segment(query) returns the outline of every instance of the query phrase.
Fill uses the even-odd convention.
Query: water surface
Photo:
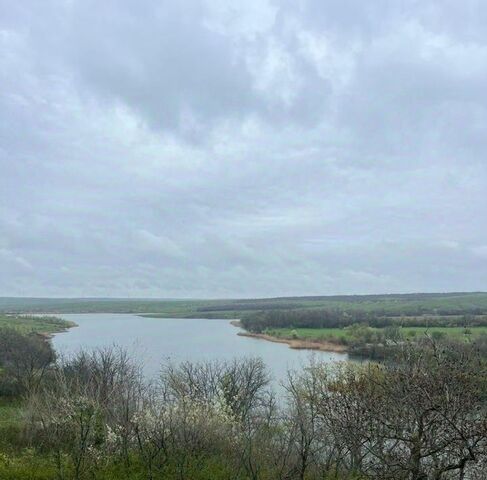
[[[61,317],[75,322],[79,326],[54,336],[53,345],[58,352],[68,355],[79,350],[116,345],[126,348],[144,365],[145,373],[151,377],[157,374],[162,362],[171,361],[178,363],[182,361],[231,360],[235,358],[252,357],[260,357],[265,363],[276,381],[284,379],[288,369],[298,369],[309,362],[311,357],[329,362],[347,360],[347,354],[328,352],[313,352],[302,350],[292,350],[286,345],[237,335],[239,329],[230,324],[228,320],[190,319],[172,319],[146,318],[128,314],[66,314]]]

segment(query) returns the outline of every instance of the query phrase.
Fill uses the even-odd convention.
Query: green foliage
[[[403,335],[401,329],[398,325],[391,325],[386,327],[385,327],[383,331],[384,336],[387,341],[395,342],[399,342],[403,339]]]
[[[376,338],[375,331],[365,324],[354,324],[352,325],[344,328],[346,329],[350,338],[353,343],[361,343],[359,344],[365,343],[365,344],[374,342]]]
[[[50,334],[63,331],[76,325],[74,323],[54,316],[41,316],[5,314],[0,314],[0,328],[9,328],[14,329],[23,334],[29,333]]]
[[[431,337],[435,340],[439,340],[445,337],[445,332],[436,330],[431,332]]]
[[[3,480],[52,480],[56,478],[56,470],[49,458],[38,454],[34,449],[26,449],[14,455],[10,455],[6,453],[0,452],[0,478]]]
[[[49,457],[33,450],[27,449],[19,454],[10,456],[0,452],[0,480],[53,480],[59,477]],[[222,456],[214,456],[203,460],[196,458],[189,460],[190,467],[183,478],[194,480],[251,480],[243,473],[235,475],[235,471]],[[147,476],[141,464],[134,460],[128,467],[114,458],[96,472],[96,480],[146,480]],[[168,480],[181,480],[181,476],[177,465],[169,464],[157,478]],[[353,475],[348,476],[344,474],[338,476],[334,473],[325,477],[324,480],[359,480],[364,477]],[[72,465],[66,465],[65,476],[67,480],[72,479]],[[270,474],[264,477],[258,477],[262,480],[275,480],[275,477]]]

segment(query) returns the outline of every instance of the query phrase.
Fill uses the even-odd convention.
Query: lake
[[[79,326],[62,333],[56,334],[51,341],[57,352],[68,355],[82,349],[90,349],[115,345],[126,348],[143,364],[145,373],[149,377],[156,376],[163,362],[171,361],[178,363],[184,361],[228,360],[245,357],[260,357],[268,367],[271,374],[276,382],[284,379],[288,369],[298,369],[309,362],[310,358],[331,362],[347,360],[347,355],[342,353],[296,350],[291,349],[286,345],[253,338],[238,336],[239,329],[226,320],[196,319],[173,319],[147,318],[129,314],[64,314],[60,317],[75,322]]]

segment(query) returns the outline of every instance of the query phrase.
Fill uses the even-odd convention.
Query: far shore
[[[347,346],[325,341],[321,342],[309,340],[291,339],[287,338],[275,337],[267,334],[253,333],[245,331],[241,331],[236,335],[247,337],[265,340],[270,342],[286,344],[292,349],[301,350],[315,350],[327,352],[342,353],[347,353]],[[234,327],[242,328],[240,321],[234,320],[230,322]]]

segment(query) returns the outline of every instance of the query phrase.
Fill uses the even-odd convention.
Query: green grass
[[[21,419],[21,415],[22,411],[21,402],[17,399],[13,399],[2,397],[0,395],[0,431],[6,427],[19,425]]]
[[[349,311],[359,310],[383,315],[405,315],[414,316],[428,314],[446,314],[450,315],[472,313],[487,313],[487,293],[469,292],[471,293],[443,293],[329,296],[264,298],[258,299],[220,299],[212,300],[190,299],[179,300],[171,299],[134,299],[84,298],[78,299],[14,298],[0,298],[0,312],[29,313],[131,313],[160,317],[227,318],[240,318],[245,314],[263,310],[324,309],[335,309]]]
[[[290,328],[277,328],[275,329],[270,329],[265,332],[270,335],[279,337],[288,338],[292,338],[294,333],[296,333],[298,338],[305,339],[315,340],[327,337],[346,338],[348,337],[348,333],[345,329],[337,328],[298,328],[294,329]]]
[[[343,328],[299,328],[295,329],[287,328],[278,328],[276,329],[270,329],[266,331],[267,334],[278,337],[289,338],[293,338],[293,333],[297,334],[297,339],[318,340],[333,337],[347,340],[351,338],[350,330]],[[440,332],[446,335],[457,338],[465,338],[477,336],[481,334],[487,334],[487,327],[475,327],[469,328],[471,334],[465,335],[465,329],[462,327],[401,327],[400,330],[406,338],[413,335],[419,336],[436,332]],[[382,330],[377,328],[372,328],[373,331]]]
[[[17,398],[4,397],[0,396],[0,457],[2,453],[9,453],[15,451],[18,446],[18,439],[24,425],[23,408],[21,400]],[[3,480],[3,478],[0,474],[0,478]]]
[[[50,334],[63,331],[68,328],[75,326],[74,322],[67,321],[56,317],[48,316],[35,316],[13,315],[8,315],[0,314],[0,328],[13,328],[22,333],[30,333],[34,332],[44,334]]]

